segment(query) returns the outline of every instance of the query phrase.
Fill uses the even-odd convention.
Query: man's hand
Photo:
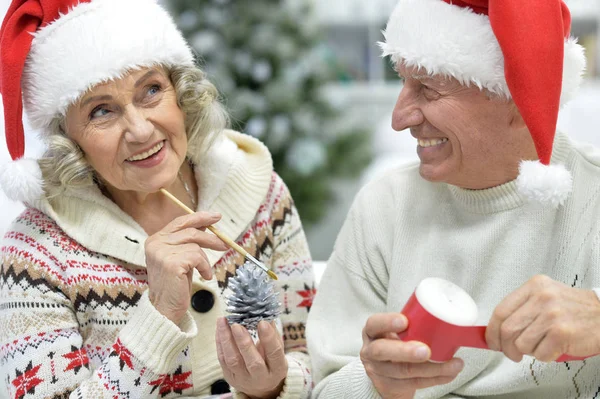
[[[495,310],[486,332],[486,339],[491,349],[502,351],[507,357],[516,362],[521,361],[523,355],[531,355],[541,361],[553,361],[563,354],[578,356],[586,356],[600,353],[600,301],[593,291],[573,288],[542,275],[533,278],[503,300]]]
[[[396,313],[388,313],[384,314],[375,314],[368,319],[363,330],[363,345],[360,355],[366,371],[380,395],[385,399],[398,399],[413,398],[417,389],[450,383],[464,367],[461,359],[455,358],[446,363],[432,363],[428,362],[431,353],[429,347],[422,343],[416,342],[404,342],[399,339],[397,334],[405,330],[409,323],[404,315]]]

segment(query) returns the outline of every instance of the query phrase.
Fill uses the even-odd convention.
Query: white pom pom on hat
[[[43,186],[42,173],[36,160],[31,159],[22,158],[8,163],[0,169],[0,187],[7,197],[13,201],[30,203],[43,196]]]
[[[535,201],[549,204],[556,207],[563,204],[568,197],[572,190],[572,177],[570,173],[564,166],[559,164],[553,165],[544,165],[538,161],[521,161],[519,168],[519,174],[516,181],[517,188],[526,197]]]

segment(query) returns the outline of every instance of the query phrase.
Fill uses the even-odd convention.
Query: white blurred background
[[[416,144],[410,135],[405,132],[394,132],[390,126],[391,111],[401,87],[399,83],[390,76],[375,44],[381,37],[380,33],[395,2],[391,0],[314,0],[317,22],[324,34],[324,47],[344,71],[344,76],[324,88],[327,97],[340,108],[344,110],[345,123],[366,126],[371,136],[374,158],[372,162],[356,179],[341,179],[334,183],[335,199],[328,207],[325,217],[306,230],[314,259],[326,260],[331,252],[335,238],[355,194],[363,184],[389,167],[414,158]],[[589,70],[579,96],[562,110],[559,119],[559,128],[574,138],[600,145],[600,43],[600,0],[569,0],[568,4],[573,13],[573,33],[587,49]],[[0,194],[0,236],[8,224],[21,210],[23,206],[10,201]],[[26,125],[26,156],[35,157],[41,153],[42,147],[34,134]],[[10,160],[3,138],[0,142],[0,166]],[[9,0],[0,0],[0,16],[4,15],[9,5]],[[0,114],[0,130],[4,131],[3,118]]]

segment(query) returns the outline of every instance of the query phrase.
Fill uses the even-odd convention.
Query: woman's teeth
[[[449,140],[446,138],[440,138],[442,139],[423,140],[419,139],[418,141],[418,145],[422,147],[430,147],[444,143]]]
[[[155,154],[160,151],[163,147],[164,145],[164,141],[159,143],[155,146],[149,150],[141,154],[136,155],[131,157],[126,160],[128,161],[138,161],[143,160]]]

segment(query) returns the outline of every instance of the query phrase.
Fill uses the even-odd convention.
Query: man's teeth
[[[423,140],[419,139],[418,141],[418,145],[422,147],[429,147],[437,145],[444,143],[449,140],[446,138],[440,138],[442,139]]]
[[[161,142],[149,150],[141,154],[136,155],[131,157],[126,160],[128,161],[136,161],[143,160],[155,154],[160,151],[163,147],[165,142]]]

